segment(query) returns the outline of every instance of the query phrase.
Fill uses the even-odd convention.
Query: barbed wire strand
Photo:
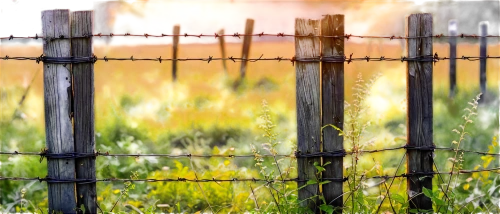
[[[249,62],[268,61],[290,61],[293,66],[295,62],[347,62],[349,65],[351,62],[362,61],[368,62],[379,61],[388,61],[411,62],[436,62],[454,59],[455,60],[477,61],[483,59],[500,59],[500,56],[464,56],[451,58],[449,57],[440,57],[437,53],[432,56],[424,56],[408,57],[404,56],[398,57],[387,57],[383,56],[377,57],[372,57],[368,56],[362,57],[353,57],[353,53],[348,57],[344,56],[330,57],[326,57],[320,56],[316,57],[300,58],[294,57],[288,58],[280,56],[276,57],[268,58],[263,57],[263,55],[257,58],[243,58],[233,57],[223,58],[210,56],[206,58],[162,58],[161,56],[157,58],[134,58],[134,56],[128,57],[109,57],[105,56],[100,58],[96,56],[90,57],[48,57],[42,55],[38,57],[12,57],[8,55],[0,58],[0,60],[18,60],[22,61],[25,60],[34,61],[38,63],[42,62],[47,63],[63,64],[82,63],[95,63],[99,61],[109,62],[110,61],[152,61],[160,63],[164,61],[201,61],[209,63],[213,61],[220,61],[222,60],[227,61],[240,62],[245,61]]]
[[[437,150],[454,151],[491,156],[500,156],[500,153],[493,153],[476,151],[443,147],[414,147],[406,145],[391,148],[367,150],[349,151],[343,150],[339,150],[327,152],[305,153],[301,153],[297,151],[293,152],[293,154],[278,154],[274,155],[270,154],[242,154],[238,155],[232,154],[214,154],[210,155],[196,154],[180,154],[176,155],[172,154],[143,154],[139,153],[135,154],[125,154],[105,152],[85,153],[63,153],[51,154],[45,149],[40,152],[21,152],[17,151],[9,152],[4,152],[0,151],[0,155],[10,155],[39,156],[43,158],[62,159],[72,159],[93,157],[97,157],[101,156],[106,157],[155,157],[178,158],[239,158],[262,157],[281,157],[300,158],[337,156],[335,157],[350,155],[357,153],[374,153],[397,150],[415,150],[428,151]]]
[[[231,37],[240,39],[243,37],[285,37],[302,38],[306,37],[313,38],[343,38],[348,40],[352,38],[369,39],[388,39],[392,40],[411,39],[434,38],[440,39],[441,38],[471,38],[475,39],[484,38],[500,38],[500,35],[488,35],[482,36],[474,34],[466,34],[462,33],[455,35],[447,35],[441,34],[426,36],[398,36],[394,35],[390,36],[362,35],[347,34],[336,36],[312,35],[313,34],[305,35],[298,35],[283,33],[264,33],[264,32],[252,34],[244,34],[236,32],[232,34],[220,34],[216,33],[210,34],[193,34],[189,33],[179,34],[152,34],[146,33],[142,34],[120,33],[99,33],[90,35],[86,35],[74,37],[66,37],[62,35],[58,37],[45,37],[42,35],[35,34],[35,36],[16,36],[12,35],[4,37],[0,37],[0,40],[30,39],[41,39],[50,41],[62,39],[70,39],[93,38],[132,37],[154,38],[171,37],[179,37],[202,38],[209,37],[207,38]]]
[[[218,179],[214,178],[210,179],[196,179],[180,177],[176,178],[172,178],[154,179],[150,178],[142,179],[118,178],[85,179],[60,179],[45,177],[46,178],[34,177],[6,177],[0,176],[0,180],[25,181],[32,181],[34,180],[42,182],[55,183],[71,183],[84,184],[100,182],[194,182],[201,183],[214,182],[218,183],[225,182],[260,182],[273,183],[296,182],[306,182],[310,180],[301,180],[297,178],[279,179],[246,178],[236,178]],[[500,166],[495,168],[471,170],[464,170],[445,172],[422,172],[404,173],[391,176],[383,175],[379,175],[370,177],[366,177],[363,179],[389,179],[422,176],[429,176],[445,174],[453,175],[454,174],[466,174],[497,171],[500,174]],[[321,178],[322,181],[345,182],[349,180],[348,176],[343,178]]]

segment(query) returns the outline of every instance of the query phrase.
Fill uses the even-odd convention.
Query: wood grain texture
[[[322,103],[322,109],[323,143],[323,152],[330,152],[344,149],[343,142],[343,136],[339,136],[339,131],[327,125],[334,125],[343,130],[344,116],[344,62],[322,62],[321,69]],[[321,21],[321,36],[344,36],[344,15],[326,15]],[[331,182],[322,186],[323,194],[327,203],[337,208],[336,213],[342,213],[343,199],[341,196],[343,193],[343,182]],[[340,56],[344,56],[344,38],[321,38],[322,57]],[[331,162],[331,164],[326,166],[322,177],[343,179],[343,157],[323,157],[323,163]]]
[[[452,98],[455,96],[456,92],[456,59],[457,45],[457,38],[455,37],[450,37],[449,40],[450,51],[449,72],[449,97]],[[457,31],[457,20],[450,20],[449,23],[448,27],[449,33],[450,36],[455,36],[458,34]]]
[[[219,43],[221,51],[221,56],[222,58],[226,58],[226,57],[225,38],[222,36],[221,36],[219,38]],[[228,72],[227,69],[227,64],[226,60],[222,60],[222,61],[224,72],[227,76]],[[217,33],[220,35],[224,35],[224,29],[222,29]]]
[[[244,36],[243,40],[242,57],[240,58],[244,59],[248,59],[249,57],[250,48],[253,36]],[[253,33],[254,24],[254,20],[252,19],[247,19],[246,21],[245,30],[245,34],[248,35]],[[246,60],[242,60],[240,70],[240,80],[243,80],[245,76],[247,67],[247,62]]]
[[[72,91],[71,68],[71,64],[56,64],[44,63],[44,97],[46,140],[47,148],[49,153],[69,153],[75,151],[74,146],[73,130],[71,114],[72,112]],[[42,31],[45,38],[43,44],[43,54],[49,57],[70,57],[71,53],[70,39],[62,39],[50,40],[50,38],[61,37],[70,38],[69,10],[51,10],[42,12]],[[76,204],[75,189],[75,183],[48,183],[48,191],[49,213],[57,212],[70,213],[75,213]],[[75,179],[75,161],[71,159],[52,159],[48,158],[48,177],[56,179]]]
[[[71,65],[73,69],[74,119],[75,153],[93,153],[95,149],[94,97],[94,67],[93,63],[80,63]],[[71,31],[72,37],[80,37],[93,34],[93,11],[77,11],[71,13]],[[85,208],[85,213],[97,213],[97,204],[96,183],[90,183],[88,184],[76,184],[77,200],[77,204],[80,209],[82,204]],[[95,158],[84,158],[76,159],[76,177],[79,179],[96,179]],[[72,39],[71,43],[72,47],[72,56],[77,57],[91,57],[93,53],[92,48],[92,37],[87,38]]]
[[[173,34],[176,36],[173,36],[173,58],[174,60],[172,62],[172,73],[173,81],[175,82],[177,79],[177,61],[174,59],[177,59],[178,55],[178,47],[179,41],[180,27],[179,25],[175,25],[173,29]]]
[[[410,61],[407,64],[407,137],[407,145],[415,147],[428,147],[433,146],[433,103],[432,88],[433,62],[420,62]],[[408,195],[411,199],[409,203],[410,209],[418,209],[424,212],[428,210],[432,210],[432,204],[431,199],[422,194],[422,187],[432,189],[432,176],[417,175],[419,176],[408,176],[407,181]],[[407,150],[407,173],[426,173],[433,172],[433,160],[431,151],[411,150]],[[432,14],[411,14],[407,19],[407,36],[411,37],[432,35]],[[433,47],[432,38],[419,38],[417,39],[407,39],[408,57],[427,56],[433,56]],[[416,194],[420,194],[413,198]]]
[[[480,103],[483,103],[485,99],[482,99],[487,96],[486,93],[487,93],[486,88],[487,79],[486,72],[486,63],[487,59],[485,58],[487,55],[487,37],[484,37],[488,35],[488,21],[484,21],[479,23],[479,30],[480,36],[483,36],[479,39],[480,41],[480,52],[479,54],[481,58],[480,61],[480,69],[479,67],[480,73],[480,89],[482,94],[481,96]]]
[[[297,125],[297,136],[298,150],[303,154],[312,153],[321,151],[321,143],[320,134],[321,130],[320,111],[320,62],[301,62],[297,61],[295,66],[296,70],[296,91]],[[316,37],[295,37],[295,53],[297,58],[312,57],[316,57],[320,56],[320,40]],[[298,176],[299,180],[315,180],[315,168],[312,163],[316,162],[321,163],[321,158],[298,158]],[[319,20],[296,19],[295,24],[295,35],[319,35],[320,29],[320,24]],[[304,200],[304,202],[301,206],[307,206],[316,212],[319,204],[317,197],[312,200],[306,200],[305,199],[318,195],[319,191],[318,185],[310,185],[299,190],[299,200]],[[298,182],[299,187],[304,185],[306,182]]]

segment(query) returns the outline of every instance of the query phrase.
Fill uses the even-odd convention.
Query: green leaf
[[[82,204],[81,203],[80,210],[83,212],[81,213],[85,213],[86,210],[84,205]]]
[[[305,184],[307,185],[311,185],[319,183],[315,180],[310,180]]]
[[[323,181],[319,183],[321,185],[326,184],[332,182],[330,181]]]
[[[318,172],[326,171],[325,170],[325,168],[324,167],[315,165],[316,168]]]
[[[424,195],[430,198],[434,198],[434,196],[432,190],[428,189],[424,187],[423,186],[423,191]]]
[[[329,161],[325,163],[324,162],[323,167],[328,165],[332,163]]]
[[[320,210],[321,210],[329,214],[332,214],[334,210],[333,206],[332,205],[322,204],[319,206]]]
[[[410,209],[409,212],[412,213],[418,213],[421,212],[417,209]]]
[[[408,212],[407,208],[408,210],[408,203],[404,203],[406,204],[403,204],[400,208],[398,213],[407,213]]]
[[[405,197],[402,196],[398,194],[391,194],[390,197],[390,199],[392,199],[399,203],[400,204],[405,204],[406,202],[406,201]]]
[[[445,202],[442,200],[436,197],[434,198],[432,198],[432,201],[437,205],[441,205],[439,206],[445,205]]]

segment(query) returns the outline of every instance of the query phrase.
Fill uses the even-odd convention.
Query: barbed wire
[[[293,66],[295,62],[346,62],[349,64],[352,62],[363,61],[367,62],[374,61],[388,61],[411,62],[436,62],[448,60],[458,60],[477,61],[483,59],[500,59],[500,56],[472,56],[450,57],[439,57],[438,52],[433,55],[409,57],[405,56],[397,57],[384,57],[386,56],[374,57],[369,56],[361,57],[353,57],[353,53],[349,57],[345,56],[328,56],[306,57],[294,57],[288,58],[280,56],[269,58],[265,58],[263,54],[257,58],[240,58],[231,56],[227,58],[217,57],[210,56],[206,58],[162,58],[161,56],[157,58],[134,58],[134,56],[128,57],[107,57],[109,56],[99,57],[95,56],[89,57],[49,57],[42,55],[38,57],[12,57],[8,55],[0,58],[0,60],[18,60],[23,61],[27,60],[30,61],[58,64],[85,63],[95,63],[99,61],[109,62],[110,61],[152,61],[160,63],[164,61],[201,61],[209,63],[213,61],[227,61],[240,62],[245,61],[249,62],[268,61],[288,61],[292,63]]]
[[[250,178],[236,178],[218,179],[214,178],[210,179],[185,178],[185,177],[156,179],[150,178],[142,179],[120,178],[83,179],[61,179],[46,177],[43,178],[39,177],[6,177],[0,176],[0,180],[25,181],[35,181],[51,183],[70,183],[85,184],[101,182],[190,182],[203,183],[214,182],[218,183],[227,182],[259,182],[274,183],[297,182],[307,182],[312,179],[287,178],[281,179]],[[444,172],[417,172],[396,174],[392,176],[384,175],[380,175],[368,177],[364,177],[365,180],[372,179],[384,179],[405,178],[419,176],[429,176],[445,174],[453,175],[454,174],[467,174],[483,172],[489,172],[496,171],[500,174],[500,166],[495,168],[493,168],[470,170],[463,170]],[[342,178],[321,178],[321,181],[341,182],[345,182],[352,178],[346,177]]]
[[[220,37],[231,37],[241,39],[241,37],[282,37],[305,38],[343,38],[349,40],[350,38],[371,39],[381,39],[400,40],[430,38],[472,38],[476,39],[481,38],[500,38],[500,35],[487,35],[483,36],[474,34],[466,34],[462,33],[455,35],[447,35],[441,34],[425,36],[398,36],[394,35],[390,36],[358,35],[348,34],[332,36],[320,35],[299,35],[283,33],[264,33],[264,32],[252,34],[236,33],[230,34],[220,34],[216,33],[210,34],[192,34],[188,33],[180,34],[152,34],[146,33],[142,34],[120,33],[107,33],[109,34],[100,33],[88,35],[69,37],[62,35],[58,37],[46,37],[41,35],[35,34],[35,36],[16,36],[12,35],[5,37],[0,37],[0,40],[29,39],[41,39],[50,41],[62,39],[71,39],[94,38],[131,37],[156,38],[169,37],[181,37],[200,38],[211,37],[216,39]]]
[[[290,154],[246,154],[234,155],[236,154],[213,154],[209,155],[199,154],[180,154],[176,155],[172,154],[143,154],[139,153],[133,154],[126,154],[103,152],[98,151],[94,153],[49,153],[46,148],[41,150],[41,152],[21,152],[17,151],[9,152],[4,152],[0,151],[0,155],[13,155],[36,156],[40,156],[42,161],[43,158],[58,159],[73,159],[94,157],[133,157],[137,158],[142,157],[155,157],[178,158],[238,158],[263,157],[300,158],[323,157],[342,157],[356,153],[374,153],[397,150],[414,150],[427,151],[440,150],[469,153],[491,156],[500,156],[500,154],[498,153],[483,152],[445,147],[436,147],[432,146],[428,147],[417,147],[405,145],[396,147],[380,149],[351,151],[341,150],[326,152],[304,153],[297,151],[295,151]]]

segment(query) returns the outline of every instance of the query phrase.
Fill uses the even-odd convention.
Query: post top
[[[55,12],[69,12],[69,9],[56,9],[52,10],[43,10],[42,13]]]
[[[428,17],[426,16],[432,17],[432,14],[430,13],[414,13],[416,14],[411,14],[405,17],[408,18],[406,19],[416,17],[422,17],[420,16]]]

